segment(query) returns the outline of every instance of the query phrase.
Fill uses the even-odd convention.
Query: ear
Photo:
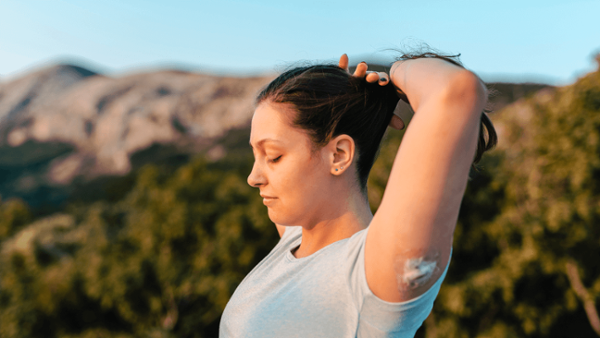
[[[355,151],[355,145],[354,141],[350,136],[343,134],[331,139],[327,146],[330,170],[331,174],[336,175],[340,175],[348,169],[352,163]]]

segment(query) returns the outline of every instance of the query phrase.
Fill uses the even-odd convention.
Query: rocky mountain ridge
[[[7,197],[18,196],[35,203],[33,195],[44,189],[56,190],[67,187],[75,180],[85,181],[102,176],[127,174],[133,167],[131,159],[135,154],[150,148],[157,150],[145,155],[147,161],[152,161],[182,153],[187,154],[205,150],[229,130],[247,126],[251,117],[255,95],[273,77],[234,78],[176,71],[164,71],[136,74],[116,78],[105,76],[74,65],[58,65],[36,71],[0,85],[0,196]],[[219,149],[214,149],[213,156],[219,156]]]
[[[216,141],[233,129],[248,129],[255,96],[274,76],[244,78],[226,77],[180,71],[166,70],[115,77],[105,76],[78,66],[62,64],[34,71],[6,82],[0,82],[0,198],[21,197],[33,206],[48,203],[59,203],[72,195],[74,184],[91,194],[93,189],[85,187],[87,183],[100,178],[121,176],[146,163],[160,161],[177,161],[178,156],[186,159],[201,151],[216,159],[226,150]],[[514,101],[547,86],[531,84],[511,84],[497,83],[490,86],[497,91],[491,100],[493,110],[497,110]],[[386,70],[384,66],[376,66],[372,69]]]

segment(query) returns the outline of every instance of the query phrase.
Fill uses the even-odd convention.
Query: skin
[[[330,244],[351,236],[359,230],[370,227],[365,246],[365,270],[368,286],[375,295],[385,301],[398,302],[410,300],[426,292],[443,273],[443,268],[436,268],[428,280],[416,286],[398,282],[404,278],[402,267],[407,261],[416,259],[435,260],[436,266],[445,267],[448,263],[454,230],[461,201],[467,184],[469,169],[475,153],[480,118],[487,96],[486,88],[473,73],[439,59],[419,59],[394,63],[389,76],[383,73],[367,73],[367,65],[361,62],[353,74],[370,82],[378,81],[382,85],[394,85],[398,91],[407,96],[415,114],[399,148],[381,204],[375,215],[371,214],[367,199],[362,194],[357,184],[354,159],[355,144],[348,135],[339,135],[322,148],[314,152],[307,134],[289,124],[289,114],[294,114],[292,106],[263,101],[257,108],[253,117],[250,141],[255,157],[254,167],[248,179],[249,185],[259,188],[266,204],[270,217],[282,235],[286,226],[302,226],[302,243],[293,253],[299,258],[308,256]],[[390,126],[403,129],[404,124],[400,118],[394,117]],[[348,61],[345,55],[340,59],[340,67],[347,69]]]
[[[333,139],[323,148],[314,152],[307,134],[303,131],[290,125],[287,116],[294,114],[292,106],[268,102],[261,103],[256,109],[252,121],[250,142],[255,158],[253,169],[247,180],[251,186],[259,188],[271,220],[276,224],[282,236],[285,226],[301,225],[303,229],[303,242],[294,254],[298,258],[307,256],[336,241],[349,237],[356,232],[365,228],[371,220],[372,215],[353,176],[344,173],[355,172],[354,155],[355,146],[353,139],[346,135],[341,135]]]

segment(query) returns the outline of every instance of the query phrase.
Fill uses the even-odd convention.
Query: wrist
[[[393,63],[390,69],[390,81],[395,87],[398,93],[401,98],[406,98],[406,74],[407,68],[411,60],[400,60]]]

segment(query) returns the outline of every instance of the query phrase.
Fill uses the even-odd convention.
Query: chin
[[[284,226],[296,226],[298,223],[296,219],[287,215],[283,215],[279,213],[272,211],[269,207],[268,212],[269,219],[273,222],[273,223]]]

